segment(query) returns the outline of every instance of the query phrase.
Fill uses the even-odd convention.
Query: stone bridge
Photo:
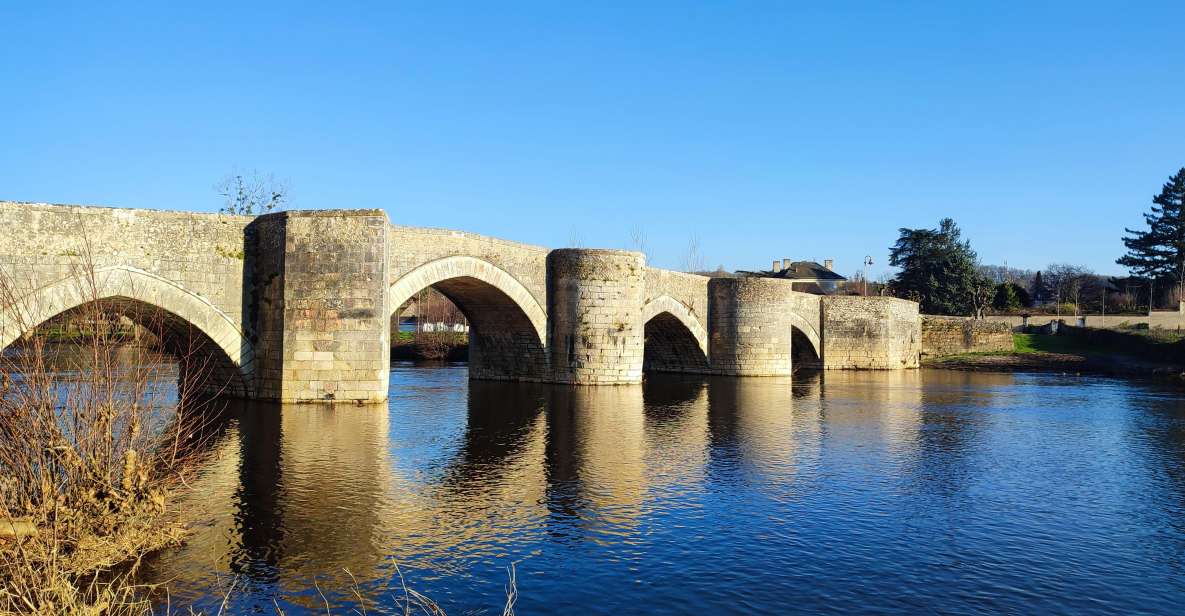
[[[382,401],[387,397],[392,316],[415,293],[431,285],[455,303],[471,322],[469,370],[472,378],[598,385],[639,383],[645,370],[741,376],[790,375],[793,355],[810,357],[826,369],[897,369],[917,367],[921,340],[917,304],[892,298],[820,296],[791,291],[788,281],[763,278],[712,278],[648,267],[641,252],[594,249],[550,249],[455,231],[392,225],[381,210],[294,211],[249,217],[164,211],[0,202],[0,349],[8,346],[48,319],[98,300],[136,321],[154,323],[171,352],[200,359],[208,388],[245,397],[285,401]]]

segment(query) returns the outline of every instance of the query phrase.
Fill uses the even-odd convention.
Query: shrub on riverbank
[[[441,332],[418,332],[397,332],[394,337],[391,352],[392,359],[412,360],[436,360],[459,361],[465,360],[468,355],[468,334],[464,332],[445,331]]]
[[[119,332],[92,331],[77,341],[83,348],[67,370],[49,364],[44,336],[28,337],[18,353],[0,356],[0,610],[4,613],[69,614],[142,614],[148,607],[130,581],[139,558],[150,552],[179,542],[183,535],[181,520],[169,511],[170,493],[181,483],[201,450],[202,413],[177,391],[187,391],[172,369],[136,356],[149,350],[120,348]],[[12,322],[20,322],[19,295],[11,285],[0,280],[0,307]],[[79,309],[95,320],[108,313],[106,302],[97,297]],[[195,379],[202,372],[195,367],[180,371]]]

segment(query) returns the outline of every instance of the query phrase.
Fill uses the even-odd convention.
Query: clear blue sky
[[[898,227],[934,226],[943,215],[957,219],[984,262],[1034,268],[1059,260],[1119,274],[1122,227],[1136,225],[1166,177],[1185,164],[1185,3],[1002,3],[678,2],[569,3],[384,3],[305,7],[198,3],[9,3],[0,6],[5,42],[0,57],[0,199],[214,211],[220,204],[211,186],[233,169],[257,169],[290,180],[294,208],[382,207],[396,223],[450,227],[551,246],[627,247],[633,226],[643,230],[652,264],[677,268],[691,236],[698,236],[708,266],[765,268],[774,257],[836,259],[837,270],[849,275],[871,253],[881,274]]]

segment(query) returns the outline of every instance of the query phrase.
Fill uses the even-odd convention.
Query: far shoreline
[[[1185,385],[1185,366],[1179,364],[1152,362],[1127,355],[1112,353],[1058,353],[1037,351],[1033,352],[1012,351],[995,353],[972,353],[923,359],[921,366],[925,368],[977,372],[1036,373],[1092,375],[1155,380]]]

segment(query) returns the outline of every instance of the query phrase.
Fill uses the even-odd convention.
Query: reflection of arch
[[[789,320],[794,327],[799,330],[810,343],[813,348],[816,357],[820,358],[822,357],[819,334],[814,326],[801,316],[793,312],[788,313]]]
[[[646,303],[642,310],[642,318],[645,328],[644,369],[653,371],[704,372],[708,369],[707,352],[707,333],[687,307],[669,296],[661,296]]]
[[[391,286],[388,300],[393,314],[416,293],[428,287],[433,287],[458,307],[471,325],[468,337],[469,373],[471,378],[482,379],[536,380],[546,367],[546,314],[529,290],[507,272],[487,262],[469,256],[453,256],[426,263],[407,273]]]
[[[97,300],[112,300],[119,309],[145,318],[152,310],[159,310],[177,317],[161,324],[169,329],[164,334],[182,334],[186,328],[193,328],[221,350],[222,359],[229,361],[244,383],[250,383],[249,374],[254,351],[232,319],[207,300],[162,277],[128,266],[107,266],[94,270],[93,283],[69,277],[39,289],[18,300],[17,305],[0,314],[0,348],[5,348],[23,335],[55,316]]]
[[[392,284],[389,293],[389,307],[393,313],[415,294],[428,287],[435,286],[464,312],[466,308],[451,295],[465,295],[464,285],[473,289],[475,285],[462,283],[452,285],[454,293],[449,293],[448,286],[440,283],[454,279],[471,279],[493,287],[517,306],[531,323],[541,345],[546,339],[546,314],[529,290],[507,272],[485,261],[469,256],[452,256],[429,262],[414,269]],[[472,315],[466,312],[466,317],[473,321]]]

